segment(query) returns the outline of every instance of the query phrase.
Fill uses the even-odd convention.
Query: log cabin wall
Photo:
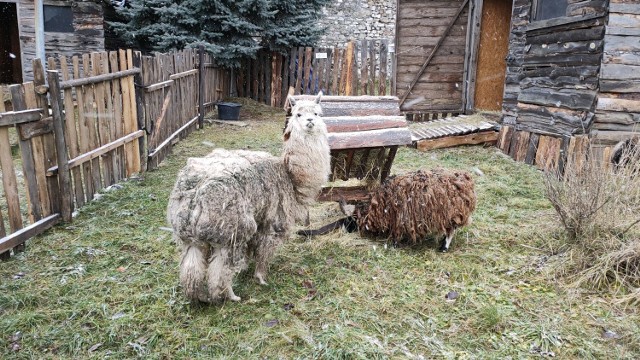
[[[410,112],[436,112],[447,111],[460,112],[463,106],[462,100],[463,79],[469,4],[463,0],[442,1],[398,0],[396,26],[396,93],[400,98],[406,93],[414,79],[418,79],[406,100],[404,110]],[[443,36],[446,36],[426,67],[422,73],[421,68]],[[452,27],[447,26],[458,15]]]
[[[620,0],[610,0],[609,18],[604,37],[604,53],[599,84],[600,89],[594,122],[590,135],[595,148],[600,148],[606,153],[606,148],[614,145],[621,140],[640,135],[640,1]]]
[[[46,57],[57,57],[63,55],[69,57],[95,51],[104,51],[103,0],[65,1],[44,0],[44,6],[71,7],[72,15],[72,24],[73,30],[69,32],[45,31],[45,51]],[[34,16],[36,3],[32,0],[17,0],[17,4],[23,72],[23,81],[29,81],[33,79],[32,61],[36,57],[35,38],[35,23]]]
[[[541,168],[562,167],[574,139],[590,132],[596,110],[600,70],[605,40],[605,25],[608,13],[609,0],[568,0],[565,16],[533,22],[536,0],[514,0],[511,37],[503,105],[503,129],[499,146],[514,159],[537,165]]]

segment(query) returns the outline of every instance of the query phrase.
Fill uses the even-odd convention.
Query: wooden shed
[[[498,146],[515,159],[536,165],[541,168],[562,166],[575,150],[584,147],[586,141],[591,144],[597,158],[608,162],[611,147],[621,140],[640,134],[640,1],[628,0],[513,0],[513,7],[506,82],[503,106],[503,128]]]
[[[396,85],[395,92],[401,100],[401,109],[408,113],[428,114],[433,113],[467,113],[475,109],[490,110],[501,110],[508,45],[512,0],[464,0],[438,1],[398,0],[396,24]]]
[[[43,7],[45,56],[71,56],[94,51],[104,51],[104,29],[103,6],[112,6],[107,2],[100,0],[85,0],[75,1],[43,0]],[[2,26],[2,36],[0,36],[0,83],[18,83],[33,79],[32,61],[36,56],[36,42],[35,1],[23,0],[0,0],[0,22]]]

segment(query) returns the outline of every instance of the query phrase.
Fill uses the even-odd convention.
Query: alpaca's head
[[[288,98],[292,106],[291,114],[292,114],[288,121],[284,134],[285,141],[287,141],[294,132],[298,136],[313,135],[311,136],[326,135],[327,131],[326,126],[321,117],[322,113],[320,102],[322,95],[321,91],[314,100],[295,100],[291,97]]]

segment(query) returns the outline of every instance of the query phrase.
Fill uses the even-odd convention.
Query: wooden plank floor
[[[497,139],[498,124],[490,120],[480,116],[475,115],[471,116],[464,115],[460,115],[455,117],[449,117],[421,123],[410,124],[411,134],[413,145],[422,150],[427,150],[437,148],[492,142]]]

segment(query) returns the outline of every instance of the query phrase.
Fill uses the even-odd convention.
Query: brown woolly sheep
[[[320,95],[314,100],[293,102],[292,116],[289,120],[284,134],[283,157],[276,157],[264,152],[216,149],[205,158],[191,158],[179,174],[168,203],[167,218],[173,229],[174,238],[183,251],[180,266],[180,281],[187,298],[208,302],[225,298],[235,301],[239,301],[232,288],[233,277],[247,267],[249,260],[256,259],[255,277],[260,284],[266,285],[265,279],[269,262],[278,246],[287,238],[294,223],[306,219],[308,212],[307,205],[312,203],[326,181],[330,171],[330,152],[325,124],[321,117]]]
[[[309,236],[323,234],[344,225],[348,231],[358,229],[364,235],[383,236],[396,243],[408,242],[412,244],[418,243],[429,236],[445,236],[439,251],[445,252],[449,249],[455,230],[470,223],[472,214],[476,206],[476,197],[473,180],[469,173],[460,171],[452,171],[442,169],[422,170],[389,178],[371,194],[369,200],[356,206],[354,215],[328,225],[318,230],[300,231],[299,234]]]
[[[476,206],[476,198],[473,180],[469,173],[460,171],[449,171],[442,168],[432,170],[422,170],[389,178],[372,195],[368,205],[362,213],[357,215],[357,221],[360,231],[364,233],[379,236],[385,236],[395,242],[408,242],[415,244],[430,236],[446,236],[440,249],[443,253],[449,249],[455,230],[470,223],[471,216]]]

